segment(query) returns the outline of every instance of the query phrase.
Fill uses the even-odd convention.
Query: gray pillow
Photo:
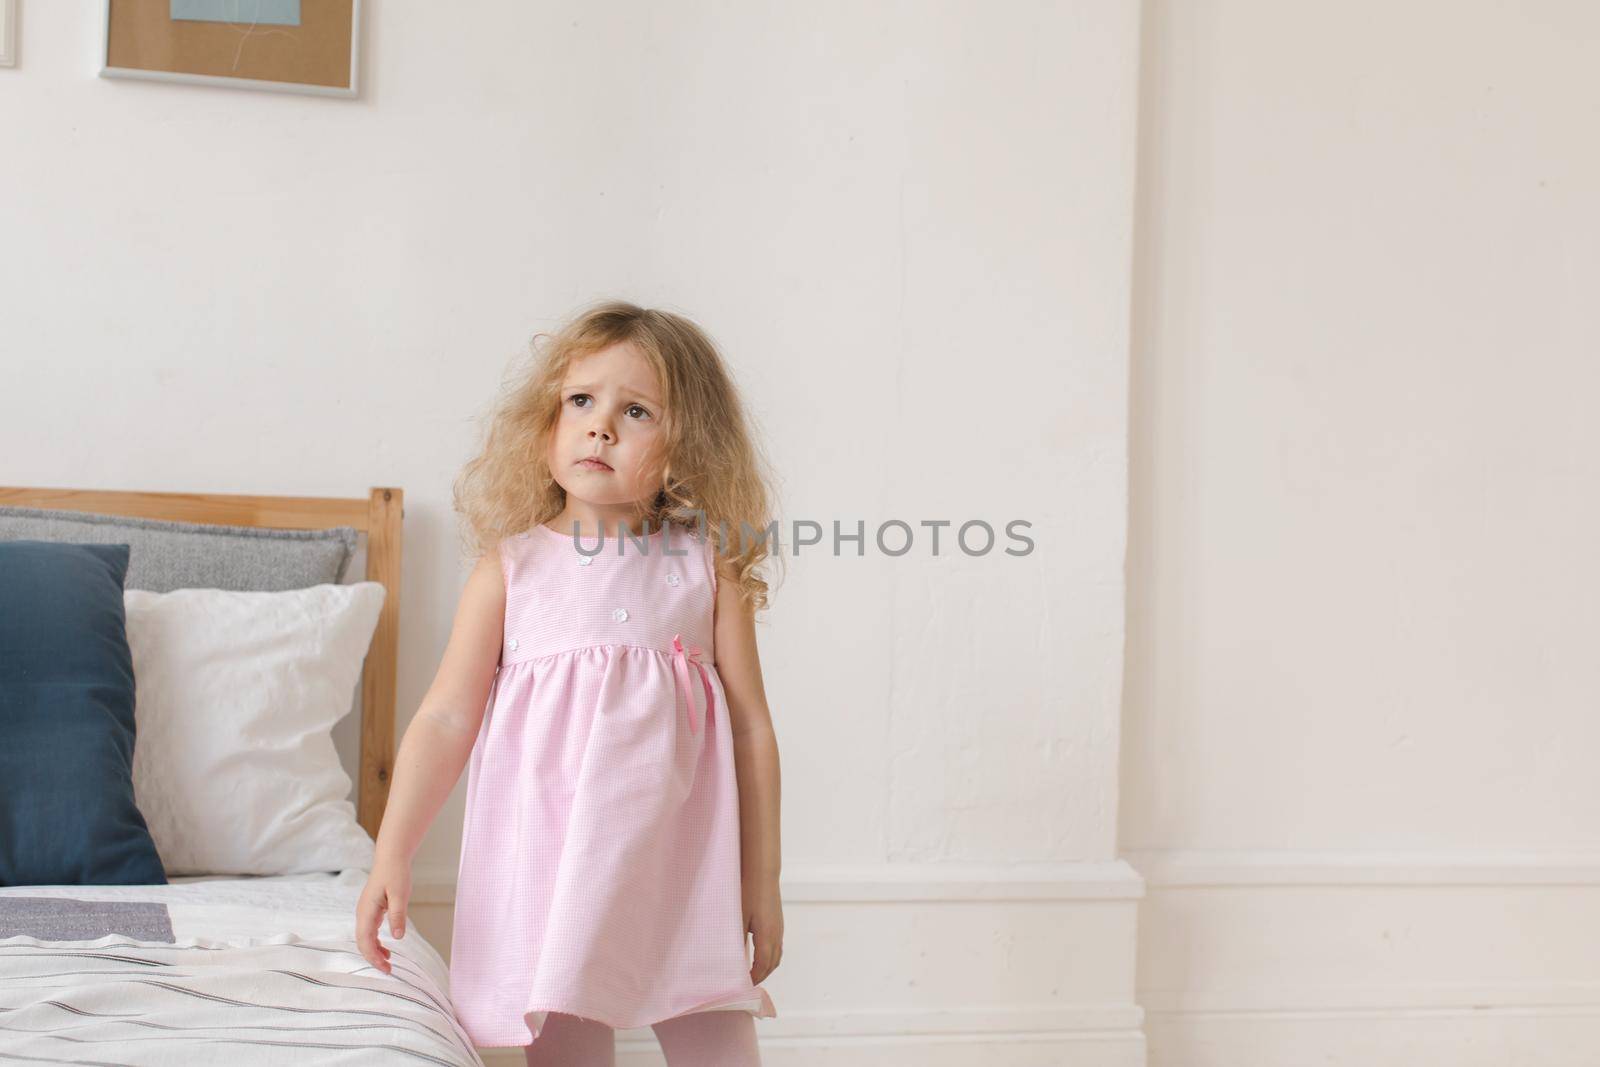
[[[356,551],[358,532],[350,526],[319,530],[287,530],[177,522],[48,509],[0,507],[0,541],[24,540],[130,545],[130,560],[124,587],[162,593],[184,588],[208,588],[241,591],[281,591],[323,584],[341,584],[350,560]]]

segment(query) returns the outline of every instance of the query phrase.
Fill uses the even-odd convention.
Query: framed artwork
[[[10,67],[16,65],[17,43],[17,0],[0,0],[0,66]]]
[[[262,90],[351,97],[357,96],[360,0],[105,0],[105,44],[101,76],[161,80]]]

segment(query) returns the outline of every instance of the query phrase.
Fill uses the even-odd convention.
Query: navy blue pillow
[[[123,597],[130,552],[128,545],[13,541],[0,543],[0,886],[168,883],[146,822],[134,802],[132,764],[135,736],[135,685]]]

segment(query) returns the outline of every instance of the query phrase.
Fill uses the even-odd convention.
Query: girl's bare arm
[[[441,665],[405,733],[396,758],[392,783],[376,847],[379,856],[409,863],[426,832],[458,780],[473,748],[485,711],[502,647],[505,589],[497,552],[492,550],[479,560],[465,583]]]
[[[779,885],[781,866],[780,825],[780,768],[777,744],[762,681],[752,609],[744,601],[726,561],[718,560],[719,585],[714,608],[715,662],[727,700],[739,794],[742,880],[746,929],[754,938],[753,982],[759,983],[777,966],[782,954],[783,923]]]

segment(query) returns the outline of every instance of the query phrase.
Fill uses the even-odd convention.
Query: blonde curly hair
[[[777,532],[772,507],[774,476],[751,433],[741,396],[713,342],[699,326],[681,315],[612,299],[585,308],[553,333],[537,333],[530,343],[531,364],[513,372],[493,406],[478,450],[455,479],[452,492],[466,554],[475,559],[497,548],[501,540],[559,516],[567,497],[547,463],[548,442],[559,417],[562,385],[572,361],[619,343],[629,343],[650,363],[661,386],[665,414],[663,483],[639,514],[651,529],[670,525],[708,535],[716,559],[730,564],[743,600],[756,611],[768,607],[768,585],[760,571],[769,559],[782,562],[782,555],[770,553],[767,532]]]

